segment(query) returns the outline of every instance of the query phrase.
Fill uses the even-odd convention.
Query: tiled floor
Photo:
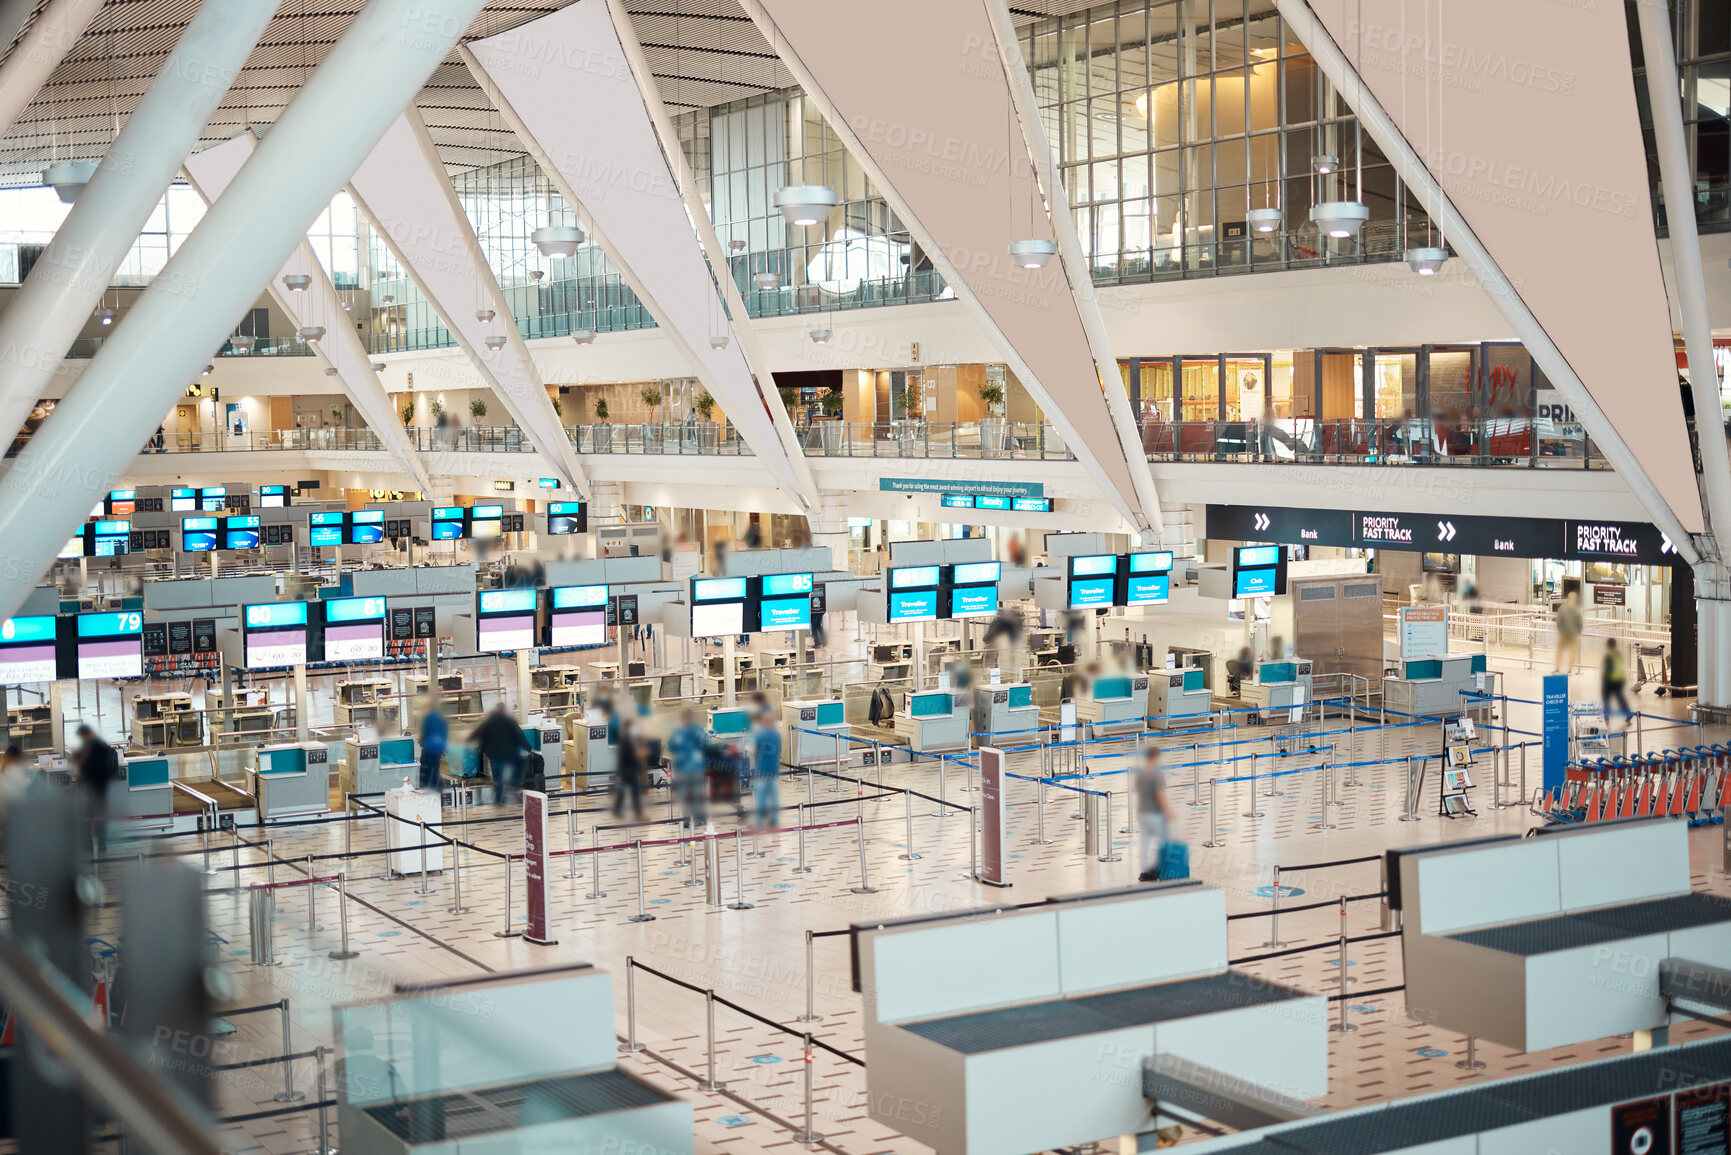
[[[1132,882],[1137,871],[1134,833],[1115,833],[1113,863],[1084,854],[1075,796],[1014,781],[1008,795],[1007,867],[1014,888],[1000,891],[969,880],[969,820],[964,811],[937,818],[925,802],[914,805],[915,861],[904,861],[908,820],[903,800],[820,778],[808,787],[823,822],[863,817],[863,825],[814,831],[805,840],[810,873],[798,873],[799,838],[786,831],[738,847],[750,910],[708,905],[672,846],[643,849],[644,908],[655,921],[629,922],[640,901],[630,852],[602,856],[603,897],[593,897],[593,866],[584,857],[574,880],[559,861],[551,888],[556,946],[494,936],[504,923],[503,869],[478,852],[463,853],[462,913],[452,913],[453,872],[434,874],[424,895],[418,877],[382,879],[379,856],[318,861],[319,874],[348,869],[349,931],[358,959],[330,961],[339,933],[334,889],[317,890],[319,930],[307,933],[306,891],[282,890],[274,927],[280,966],[249,964],[246,898],[237,893],[213,893],[209,909],[213,941],[234,983],[226,1007],[290,1001],[293,1051],[332,1043],[331,1005],[387,993],[398,982],[584,959],[614,973],[621,1038],[627,1031],[624,972],[627,956],[801,1032],[808,987],[804,932],[840,930],[855,921],[1039,898]],[[1244,963],[1248,969],[1307,989],[1339,991],[1339,899],[1379,890],[1377,862],[1314,869],[1307,864],[1374,855],[1387,847],[1526,828],[1535,821],[1523,807],[1491,808],[1488,772],[1480,769],[1476,818],[1439,819],[1433,780],[1416,822],[1398,822],[1406,753],[1437,750],[1436,728],[1408,726],[1334,736],[1335,761],[1395,759],[1357,770],[1355,786],[1337,769],[1339,805],[1323,810],[1319,772],[1277,778],[1280,797],[1264,797],[1270,781],[1217,783],[1244,770],[1185,769],[1195,738],[1167,736],[1172,789],[1197,876],[1226,890],[1231,912],[1266,912],[1277,864],[1283,903],[1330,905],[1281,917],[1282,944],[1320,948]],[[794,1148],[792,1129],[803,1124],[804,1094],[799,1038],[718,1007],[713,1054],[725,1092],[702,1091],[709,1059],[703,997],[641,970],[636,977],[635,1031],[647,1050],[622,1058],[627,1068],[694,1103],[700,1151]],[[1465,1040],[1407,1018],[1401,993],[1373,993],[1402,983],[1398,942],[1386,939],[1350,947],[1345,1012],[1352,1033],[1330,1033],[1331,1106],[1350,1106],[1627,1050],[1629,1039],[1614,1039],[1532,1055],[1481,1045],[1482,1073],[1457,1069]],[[866,1115],[864,1070],[820,1050],[813,1068],[813,1119],[828,1148],[846,1155],[924,1150]],[[809,1026],[817,1040],[863,1059],[860,998],[850,988],[847,939],[816,938],[809,982],[819,1021]],[[236,1151],[297,1152],[316,1146],[317,1115],[304,1111],[226,1126],[222,1140]],[[279,1066],[223,1071],[215,1107],[224,1116],[278,1109]],[[226,1064],[282,1053],[281,1020],[275,1011],[236,1017],[212,1060]],[[279,829],[273,843],[279,859],[342,854],[344,838],[335,825]],[[1722,831],[1708,827],[1691,833],[1698,887],[1731,892],[1719,867]],[[1234,920],[1229,937],[1235,959],[1269,953],[1269,919]],[[521,826],[507,821],[470,826],[471,841],[494,851],[521,850]],[[932,768],[897,764],[883,771],[885,784],[938,792]],[[1377,931],[1378,902],[1348,902],[1345,928],[1354,936]],[[722,843],[723,903],[737,898],[736,846]],[[1513,664],[1507,678],[1510,695],[1536,699],[1537,677]],[[586,846],[602,800],[580,800],[576,841]],[[1258,760],[1260,771],[1316,766],[1320,755]],[[1112,826],[1124,827],[1123,775],[1092,783],[1115,791]],[[380,847],[378,823],[362,823],[353,835],[356,852]],[[1643,729],[1647,746],[1676,745],[1680,734],[1652,722]],[[314,1091],[317,1065],[309,1058],[293,1066],[296,1090]],[[1514,728],[1537,731],[1537,707],[1516,704],[1509,721]],[[1128,765],[1110,748],[1091,752],[1097,774]],[[976,796],[951,772],[943,792],[965,806]],[[807,782],[788,777],[783,802],[807,800]],[[859,829],[873,893],[861,895]],[[1028,753],[1012,759],[1012,771],[1034,773],[1039,763]],[[1645,696],[1642,709],[1677,712],[1675,704]],[[1705,1026],[1673,1030],[1676,1038],[1711,1031]],[[521,929],[521,869],[513,882]],[[1689,741],[1725,736],[1689,728]],[[261,853],[243,848],[241,862],[259,864]],[[1042,810],[1048,844],[1036,844]],[[301,868],[279,864],[278,880]]]

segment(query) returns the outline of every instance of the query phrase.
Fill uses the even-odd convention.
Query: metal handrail
[[[112,1036],[96,1031],[9,936],[0,935],[0,997],[42,1046],[146,1149],[183,1155],[221,1155],[222,1148],[215,1138],[216,1124],[176,1086],[154,1076]]]

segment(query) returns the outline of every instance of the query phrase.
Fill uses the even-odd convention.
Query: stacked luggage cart
[[[1533,813],[1553,825],[1638,817],[1679,816],[1695,826],[1722,823],[1727,802],[1731,800],[1731,745],[1718,744],[1686,746],[1639,754],[1583,760],[1570,766],[1569,779],[1560,788],[1535,790],[1531,804]]]

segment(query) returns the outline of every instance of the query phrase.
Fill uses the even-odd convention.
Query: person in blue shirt
[[[684,815],[695,827],[708,822],[706,802],[707,734],[696,718],[694,711],[687,709],[681,713],[679,724],[668,739],[668,751],[671,757],[674,786]]]
[[[439,784],[439,768],[448,743],[448,724],[436,697],[429,694],[420,729],[420,788],[425,789],[437,789]]]
[[[755,799],[754,824],[761,827],[778,825],[779,812],[779,780],[782,743],[781,735],[775,726],[774,712],[766,706],[757,713],[753,741],[753,788]]]

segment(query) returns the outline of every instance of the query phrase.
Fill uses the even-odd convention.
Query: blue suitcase
[[[1162,845],[1158,862],[1158,879],[1164,881],[1187,879],[1190,875],[1187,844],[1181,841],[1169,840]]]

